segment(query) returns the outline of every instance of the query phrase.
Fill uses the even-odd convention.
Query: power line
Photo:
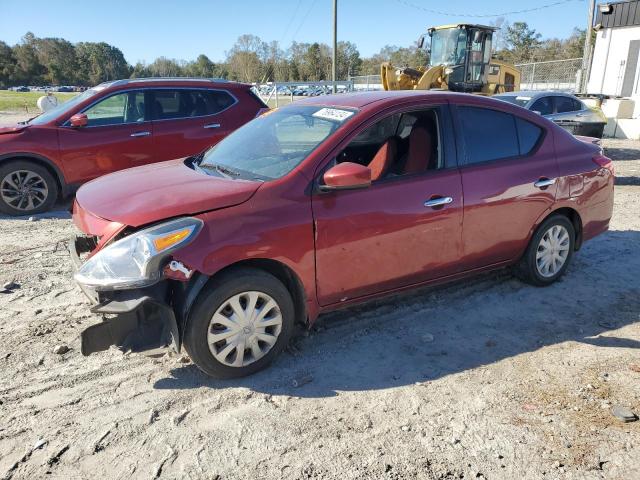
[[[302,3],[302,0],[298,0],[297,4],[289,21],[285,29],[281,39],[280,42],[281,43],[283,42],[295,18]]]
[[[297,35],[304,24],[305,23],[308,16],[311,12],[314,6],[315,6],[316,0],[313,0],[310,6],[310,7],[305,14],[301,22],[292,37],[292,41],[294,41]]]
[[[497,17],[518,14],[531,12],[545,9],[577,1],[584,1],[582,0],[560,0],[536,7],[512,11],[488,14],[471,14],[464,12],[447,12],[428,8],[417,5],[405,0],[396,0],[397,3],[430,13],[444,16],[467,17],[482,18]]]

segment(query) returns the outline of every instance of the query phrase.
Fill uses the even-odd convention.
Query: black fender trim
[[[192,307],[200,293],[210,278],[208,275],[197,272],[195,272],[192,278],[187,283],[178,282],[174,282],[173,298],[174,308],[176,315],[179,336],[178,347],[177,351],[180,352],[181,347],[186,329],[190,312]]]
[[[125,351],[139,352],[172,345],[174,349],[179,350],[177,325],[173,310],[165,303],[148,296],[138,296],[132,295],[125,299],[108,301],[95,307],[91,310],[98,313],[116,314],[116,318],[105,318],[101,323],[90,326],[81,333],[81,353],[86,356],[96,352],[107,350],[112,344]]]
[[[54,171],[55,174],[61,188],[61,195],[66,196],[76,190],[78,186],[74,187],[67,184],[64,178],[64,174],[56,164],[48,158],[44,156],[30,152],[12,152],[10,153],[0,155],[0,161],[15,159],[25,159],[27,160],[32,159],[43,163]]]

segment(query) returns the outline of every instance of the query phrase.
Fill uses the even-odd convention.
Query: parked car
[[[25,86],[18,86],[20,87],[16,87],[15,90],[17,92],[30,92],[30,88]]]
[[[582,100],[571,94],[553,91],[519,91],[495,95],[494,98],[515,104],[544,116],[573,134],[601,138],[607,122],[603,112],[597,107],[589,108]]]
[[[302,100],[256,118],[201,155],[106,175],[79,188],[73,208],[74,224],[82,231],[71,247],[76,280],[94,302],[93,312],[117,315],[82,332],[82,352],[86,355],[117,345],[135,352],[172,343],[177,351],[184,347],[197,366],[209,375],[227,378],[250,374],[264,368],[285,347],[297,322],[310,326],[320,313],[421,285],[443,282],[491,269],[513,266],[518,276],[533,285],[548,286],[564,274],[574,254],[584,242],[607,230],[612,212],[614,179],[612,163],[595,144],[581,141],[540,115],[491,98],[445,92],[396,91],[328,96]]]
[[[156,79],[120,80],[99,85],[26,122],[0,129],[0,212],[15,215],[35,214],[50,209],[60,195],[69,195],[82,183],[107,173],[139,165],[193,155],[216,143],[237,128],[252,119],[267,107],[245,84],[205,79]]]

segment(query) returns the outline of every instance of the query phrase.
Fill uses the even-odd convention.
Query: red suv
[[[249,85],[212,79],[158,79],[121,80],[101,84],[84,92],[54,109],[18,125],[0,128],[0,211],[12,215],[22,215],[42,212],[50,209],[60,195],[70,194],[82,183],[102,175],[123,169],[196,154],[216,143],[237,128],[252,119],[267,107],[251,90]]]
[[[246,375],[265,367],[287,343],[296,322],[311,326],[320,313],[416,286],[447,281],[490,269],[512,266],[519,277],[541,287],[561,278],[582,243],[607,230],[613,207],[613,165],[598,145],[578,139],[542,116],[502,101],[465,94],[407,91],[348,94],[307,99],[261,115],[198,157],[114,173],[84,185],[77,194],[72,218],[84,235],[77,237],[72,249],[77,282],[96,303],[93,312],[119,314],[82,332],[82,351],[85,355],[115,345],[136,351],[172,343],[178,351],[183,345],[196,364],[206,373],[220,377]]]

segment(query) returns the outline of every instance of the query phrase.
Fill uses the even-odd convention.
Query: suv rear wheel
[[[49,171],[44,167],[33,162],[25,160],[18,160],[0,164],[0,212],[14,216],[35,214],[50,210],[58,196],[58,185]]]
[[[216,378],[231,378],[249,375],[266,367],[286,346],[293,332],[295,311],[291,296],[286,287],[274,276],[264,271],[248,268],[238,268],[225,273],[215,279],[202,291],[191,312],[185,333],[184,346],[194,363],[205,373]]]

